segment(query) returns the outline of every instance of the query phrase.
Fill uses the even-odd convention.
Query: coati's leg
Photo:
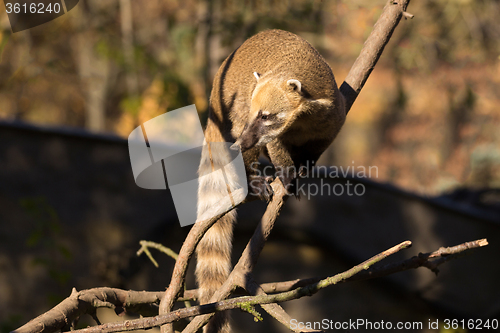
[[[267,144],[267,149],[268,155],[271,161],[275,168],[276,174],[289,194],[295,194],[295,180],[297,177],[298,168],[296,166],[290,154],[290,147],[286,147],[279,139],[277,139]]]
[[[253,148],[243,152],[243,156],[247,177],[249,196],[256,196],[263,200],[269,201],[273,193],[269,180],[262,172],[259,168],[258,158],[260,154],[260,148]]]
[[[291,154],[295,163],[297,170],[308,173],[312,170],[307,170],[315,166],[315,164],[325,150],[327,149],[331,142],[331,140],[325,139],[318,140],[310,141],[300,147],[296,147],[296,149],[292,149]],[[299,176],[303,176],[301,173]]]
[[[279,177],[285,188],[289,194],[294,194],[298,199],[299,197],[297,191],[297,178],[310,172],[306,169],[313,167],[321,155],[331,142],[328,139],[311,141],[299,147],[289,146],[285,145],[282,140],[277,139],[269,143],[267,146],[268,155],[276,170],[276,176]]]

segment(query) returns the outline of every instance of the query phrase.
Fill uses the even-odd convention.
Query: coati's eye
[[[260,110],[259,113],[258,117],[263,121],[265,121],[269,119],[270,117],[270,112],[268,111],[264,111]]]

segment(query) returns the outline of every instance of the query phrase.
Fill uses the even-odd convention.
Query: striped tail
[[[197,258],[196,277],[198,283],[200,304],[208,303],[213,294],[220,288],[231,272],[231,261],[233,226],[236,220],[236,211],[232,210],[221,217],[206,233],[198,245],[196,251]],[[198,206],[198,217],[209,209],[219,203],[228,194],[228,187],[227,180],[213,172],[226,165],[227,157],[224,151],[218,149],[219,145],[209,143],[203,151],[199,169]],[[204,328],[204,333],[229,333],[230,329],[228,311],[216,313]],[[219,132],[209,119],[205,136],[215,142],[224,142]]]
[[[234,210],[227,213],[210,228],[199,243],[197,249],[197,257],[196,276],[199,288],[199,295],[200,304],[205,304],[209,302],[211,297],[220,287],[228,277],[231,271],[231,261],[232,239],[233,224],[236,218],[236,214]],[[229,333],[230,331],[228,311],[216,313],[204,328],[204,333]]]

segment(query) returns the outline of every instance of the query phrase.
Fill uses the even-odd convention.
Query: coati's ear
[[[301,82],[299,80],[293,79],[291,79],[287,81],[287,86],[288,86],[294,91],[301,93]]]
[[[253,74],[255,77],[258,82],[261,76],[259,73],[255,72],[253,72]]]

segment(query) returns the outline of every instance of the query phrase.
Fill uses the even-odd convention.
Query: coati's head
[[[302,90],[302,85],[299,80],[291,78],[277,78],[271,74],[262,76],[254,71],[254,73],[257,83],[252,95],[250,112],[242,133],[235,143],[234,147],[239,146],[244,151],[256,147],[262,147],[284,133],[304,110],[301,106],[306,99]]]

